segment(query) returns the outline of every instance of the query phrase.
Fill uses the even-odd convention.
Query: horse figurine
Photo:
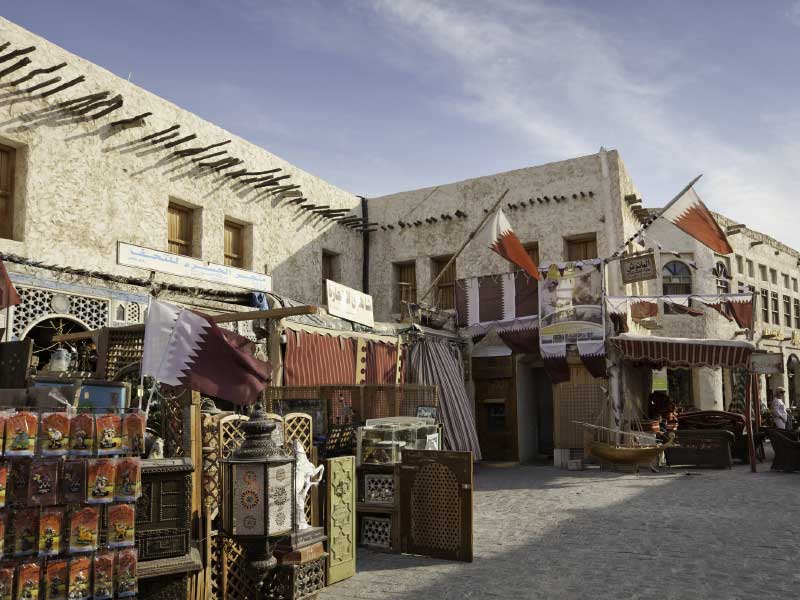
[[[303,530],[310,527],[306,519],[305,512],[305,501],[313,486],[318,485],[321,481],[324,470],[324,465],[316,467],[310,462],[302,445],[299,440],[295,439],[292,442],[292,450],[296,460],[296,486],[295,493],[296,515],[296,525],[298,530]]]

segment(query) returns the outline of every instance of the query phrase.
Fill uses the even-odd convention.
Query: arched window
[[[121,303],[117,305],[115,313],[115,320],[120,321],[124,322],[126,317],[125,312],[125,306]]]
[[[665,264],[662,269],[663,285],[663,295],[688,295],[692,294],[692,275],[690,269],[686,264],[680,261],[672,261]]]
[[[717,293],[722,294],[726,294],[730,292],[730,280],[731,278],[727,266],[724,262],[720,261],[715,264],[714,273],[717,279],[716,280]]]

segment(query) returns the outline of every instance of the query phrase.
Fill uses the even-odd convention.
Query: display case
[[[439,430],[433,418],[399,417],[366,420],[366,425],[358,429],[357,438],[357,455],[358,465],[387,465],[400,463],[403,449],[438,450],[440,447],[440,435]]]

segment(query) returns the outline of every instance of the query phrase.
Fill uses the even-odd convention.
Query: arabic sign
[[[761,352],[754,352],[751,356],[751,370],[756,373],[765,374],[780,374],[784,372],[784,368],[783,357],[781,353]]]
[[[655,259],[653,252],[638,254],[621,259],[620,265],[622,280],[625,284],[654,279],[657,277]]]
[[[540,320],[540,341],[543,348],[552,344],[561,344],[604,340],[604,320],[602,308],[602,274],[595,264],[587,262],[568,263],[562,271],[555,265],[551,265],[546,277],[542,277],[539,282]]]
[[[331,280],[326,280],[326,285],[328,312],[335,316],[371,327],[374,325],[372,296],[358,291]]]
[[[233,267],[207,262],[194,258],[142,247],[118,241],[118,249],[117,264],[125,266],[135,267],[181,277],[185,277],[223,285],[228,285],[256,291],[268,292],[272,290],[272,280],[271,276]]]

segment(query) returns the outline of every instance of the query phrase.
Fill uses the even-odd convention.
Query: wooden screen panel
[[[577,261],[598,258],[596,234],[592,234],[589,236],[584,236],[566,241],[567,261]]]
[[[15,151],[14,149],[6,146],[0,145],[0,238],[11,238],[13,233],[13,194]]]
[[[456,266],[454,260],[448,267],[447,264],[452,257],[446,256],[433,259],[433,278],[437,277],[440,273],[444,272],[443,276],[437,283],[437,305],[439,309],[446,310],[455,308],[455,294]]]
[[[192,256],[193,230],[193,215],[191,210],[170,202],[168,209],[168,242],[169,252],[187,256]]]
[[[535,265],[539,266],[539,249],[538,242],[531,242],[524,245],[524,249]]]
[[[415,304],[417,301],[416,267],[415,262],[409,262],[396,265],[397,281],[397,300],[398,304],[397,309],[403,317],[408,315],[408,303]]]
[[[241,268],[243,267],[243,237],[244,227],[237,223],[226,220],[224,226],[224,264],[230,266]]]
[[[356,490],[357,486],[354,456],[345,456],[326,460],[327,482],[327,493],[326,528],[328,536],[328,586],[355,575],[356,567]]]
[[[402,455],[400,475],[401,520],[403,524],[401,542],[402,552],[444,559],[471,562],[473,558],[473,460],[471,452],[458,452],[415,450],[405,450]]]
[[[556,449],[584,448],[585,429],[574,421],[590,423],[595,423],[602,409],[605,398],[605,393],[602,386],[597,383],[562,383],[554,386],[554,443]]]

